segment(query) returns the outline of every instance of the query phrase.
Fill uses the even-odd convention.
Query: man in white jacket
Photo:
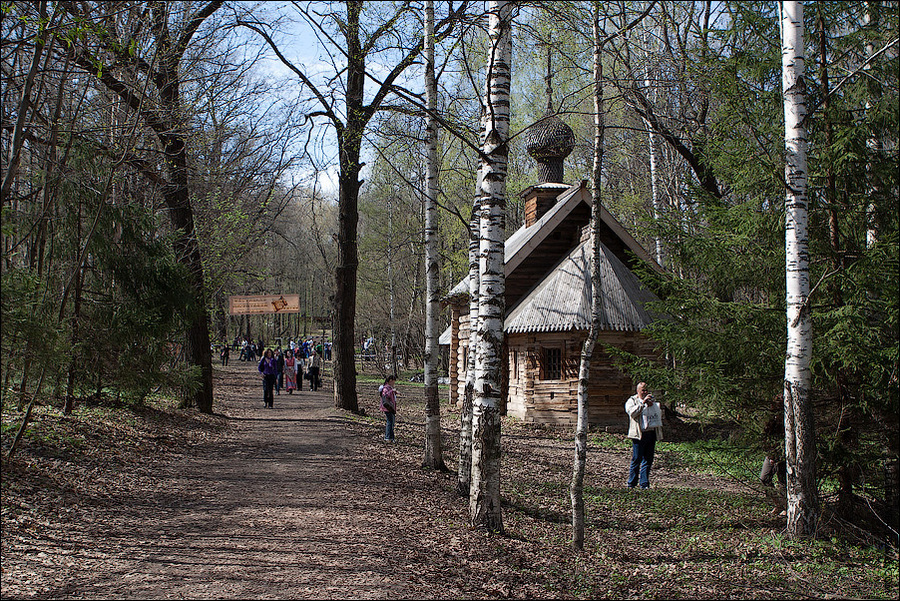
[[[636,394],[630,397],[625,404],[625,410],[629,417],[629,429],[627,437],[633,440],[632,457],[627,484],[629,488],[634,488],[639,484],[642,489],[650,488],[649,477],[653,459],[656,441],[662,439],[662,416],[660,405],[654,401],[644,382],[640,382],[636,388]]]

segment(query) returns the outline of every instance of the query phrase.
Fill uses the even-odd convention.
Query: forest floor
[[[385,443],[374,382],[360,383],[360,402],[368,417],[334,410],[331,388],[276,396],[274,409],[264,409],[254,364],[235,362],[218,372],[214,416],[149,405],[126,410],[86,405],[67,418],[48,406],[38,413],[14,460],[2,468],[2,598],[372,599],[377,598],[898,598],[896,551],[832,542],[791,543],[783,537],[784,521],[759,489],[725,478],[696,474],[661,442],[649,492],[624,488],[629,449],[621,434],[592,434],[586,474],[587,523],[585,551],[571,552],[568,490],[573,454],[572,432],[534,426],[504,418],[502,491],[505,534],[489,536],[468,527],[468,503],[454,494],[455,473],[422,469],[423,387],[401,383],[396,444]],[[443,417],[445,456],[452,469],[457,453],[458,413],[445,405]],[[5,456],[18,421],[4,414],[3,452]]]

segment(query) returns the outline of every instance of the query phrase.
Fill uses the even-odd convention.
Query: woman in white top
[[[644,382],[640,382],[636,388],[636,394],[630,397],[625,404],[625,410],[629,417],[629,425],[628,438],[632,439],[632,456],[627,484],[629,488],[634,488],[639,484],[642,489],[650,488],[649,477],[654,455],[656,441],[662,439],[662,415],[659,403],[654,401]]]

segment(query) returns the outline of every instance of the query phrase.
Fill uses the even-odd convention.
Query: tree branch
[[[190,19],[179,39],[174,49],[176,57],[180,60],[192,38],[203,21],[210,16],[224,4],[224,0],[213,0],[204,7],[195,13]]]
[[[259,34],[267,43],[282,63],[297,75],[303,84],[307,86],[322,106],[324,110],[322,114],[326,115],[336,128],[339,133],[343,131],[344,125],[331,106],[325,97],[305,74],[283,55],[274,41],[261,27],[261,24],[238,19],[236,24],[247,28]]]

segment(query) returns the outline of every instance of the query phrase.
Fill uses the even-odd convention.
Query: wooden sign
[[[300,309],[299,294],[288,294],[284,295],[229,296],[229,314],[234,315],[240,315],[286,313],[299,313]]]

